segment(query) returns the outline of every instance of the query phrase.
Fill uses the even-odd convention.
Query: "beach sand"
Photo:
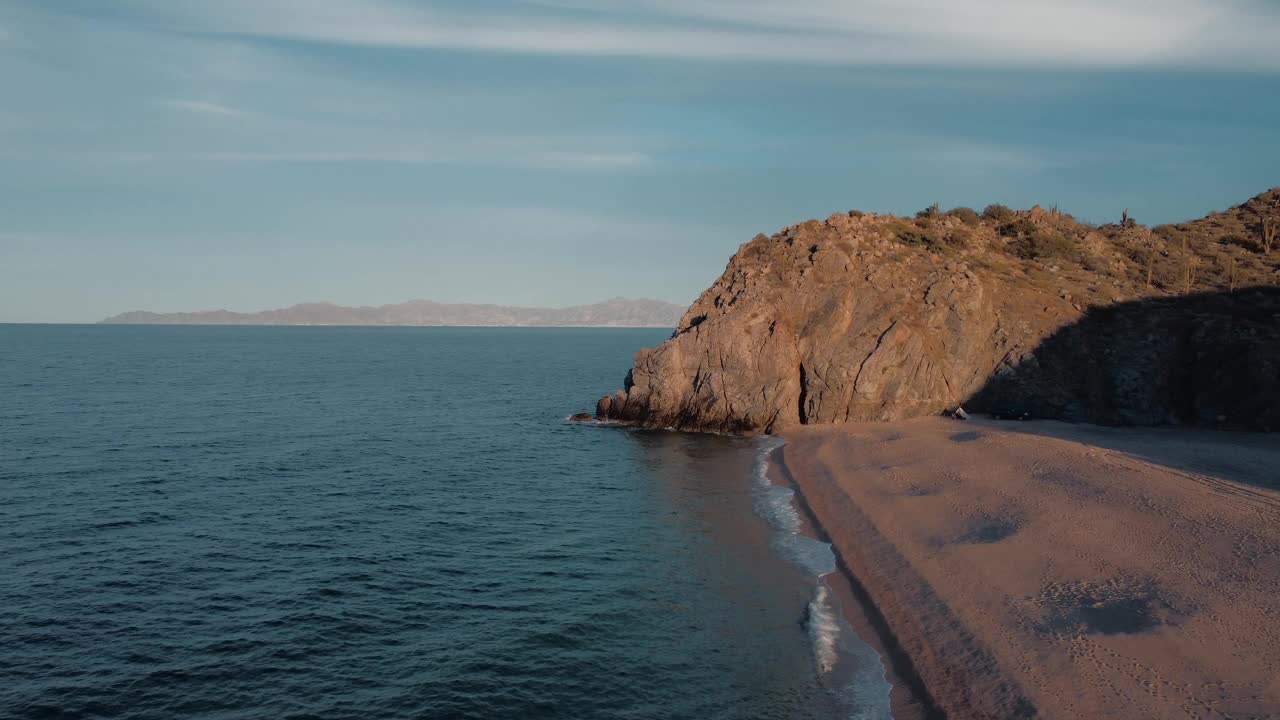
[[[859,629],[874,634],[895,684],[894,707],[899,719],[945,715],[952,718],[1280,718],[1280,439],[1276,436],[1168,429],[1113,429],[1055,423],[929,418],[916,421],[801,428],[785,435],[784,470],[823,532],[834,543],[860,609]]]

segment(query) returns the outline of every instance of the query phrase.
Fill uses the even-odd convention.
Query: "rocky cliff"
[[[622,390],[597,402],[596,417],[654,427],[733,432],[773,432],[795,424],[895,419],[937,413],[964,404],[970,409],[1115,424],[1203,423],[1280,429],[1280,244],[1268,239],[1280,217],[1279,189],[1199,221],[1147,229],[1126,217],[1119,224],[1096,227],[1041,208],[1017,212],[995,205],[985,211],[929,209],[910,219],[850,212],[788,228],[772,237],[759,236],[739,249],[722,275],[684,314],[673,337],[660,347],[640,352]]]

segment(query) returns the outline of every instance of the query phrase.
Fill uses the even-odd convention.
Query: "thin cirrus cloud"
[[[273,48],[255,48],[249,43],[217,33],[193,39],[164,25],[159,13],[113,18],[132,22],[103,23],[84,36],[85,57],[108,54],[112,62],[91,65],[73,76],[58,70],[59,64],[17,54],[7,58],[26,63],[22,66],[0,64],[0,79],[25,92],[31,101],[0,110],[0,133],[32,127],[61,134],[57,143],[0,143],[0,154],[11,166],[24,161],[49,172],[62,167],[84,168],[86,161],[144,166],[161,171],[191,165],[335,165],[349,163],[416,166],[462,166],[591,174],[641,172],[655,167],[667,149],[657,134],[600,133],[590,128],[554,131],[490,122],[484,130],[468,125],[474,93],[444,90],[427,93],[403,83],[359,81]],[[25,15],[27,37],[35,40],[86,31],[72,16],[32,10]],[[46,94],[42,88],[60,86],[97,99],[99,112],[85,125],[60,101],[73,93]],[[518,116],[519,101],[494,104],[490,111]],[[158,70],[152,66],[156,54],[170,60]],[[208,30],[219,27],[210,17],[199,26]],[[102,92],[111,87],[125,88],[123,92]]]
[[[247,118],[252,114],[247,111],[221,104],[207,101],[183,99],[175,99],[161,102],[164,106],[177,111],[199,115],[232,118]]]
[[[582,149],[540,149],[504,150],[509,144],[498,139],[463,143],[377,148],[358,147],[349,149],[279,149],[212,151],[184,150],[108,151],[100,155],[106,160],[126,163],[166,164],[176,162],[198,162],[224,164],[262,164],[271,163],[304,164],[371,163],[394,165],[463,165],[567,171],[624,171],[648,168],[654,164],[653,156],[641,152]]]
[[[135,1],[133,5],[188,31],[376,47],[421,48],[518,53],[644,57],[803,63],[991,66],[995,65],[1113,67],[1170,66],[1280,70],[1280,6],[1260,0],[973,0],[964,3],[935,0],[799,0],[783,3],[760,0],[634,0],[625,3],[596,0],[534,0],[506,3],[487,11],[452,3],[412,4],[399,0],[226,0],[214,3]]]
[[[414,149],[386,150],[316,151],[206,152],[184,153],[167,157],[223,163],[276,163],[315,164],[360,162],[388,164],[435,165],[472,165],[550,170],[614,171],[644,168],[653,165],[652,157],[642,153],[624,152],[611,153],[572,151],[551,151],[504,155],[478,152],[455,152]]]

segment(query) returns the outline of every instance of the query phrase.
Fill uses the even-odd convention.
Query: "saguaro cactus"
[[[1270,254],[1277,237],[1278,231],[1280,231],[1280,220],[1276,217],[1263,218],[1262,225],[1263,247],[1265,254]]]
[[[1185,235],[1182,240],[1182,274],[1183,291],[1189,293],[1195,284],[1197,268],[1199,264],[1199,258],[1190,252]]]

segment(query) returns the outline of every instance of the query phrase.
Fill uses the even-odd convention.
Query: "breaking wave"
[[[766,438],[760,442],[753,466],[753,504],[755,512],[767,521],[774,530],[773,547],[781,555],[814,577],[814,593],[805,610],[804,626],[809,636],[819,680],[832,694],[851,720],[890,719],[889,686],[878,653],[855,634],[842,613],[838,599],[828,583],[828,577],[837,571],[836,558],[831,545],[805,534],[803,521],[795,502],[795,493],[792,489],[773,484],[769,478],[770,456],[785,443],[777,438]]]
[[[839,619],[831,603],[830,589],[820,581],[816,588],[814,597],[808,604],[806,624],[814,651],[815,659],[820,673],[825,675],[834,669],[838,658],[838,643],[840,635]]]

